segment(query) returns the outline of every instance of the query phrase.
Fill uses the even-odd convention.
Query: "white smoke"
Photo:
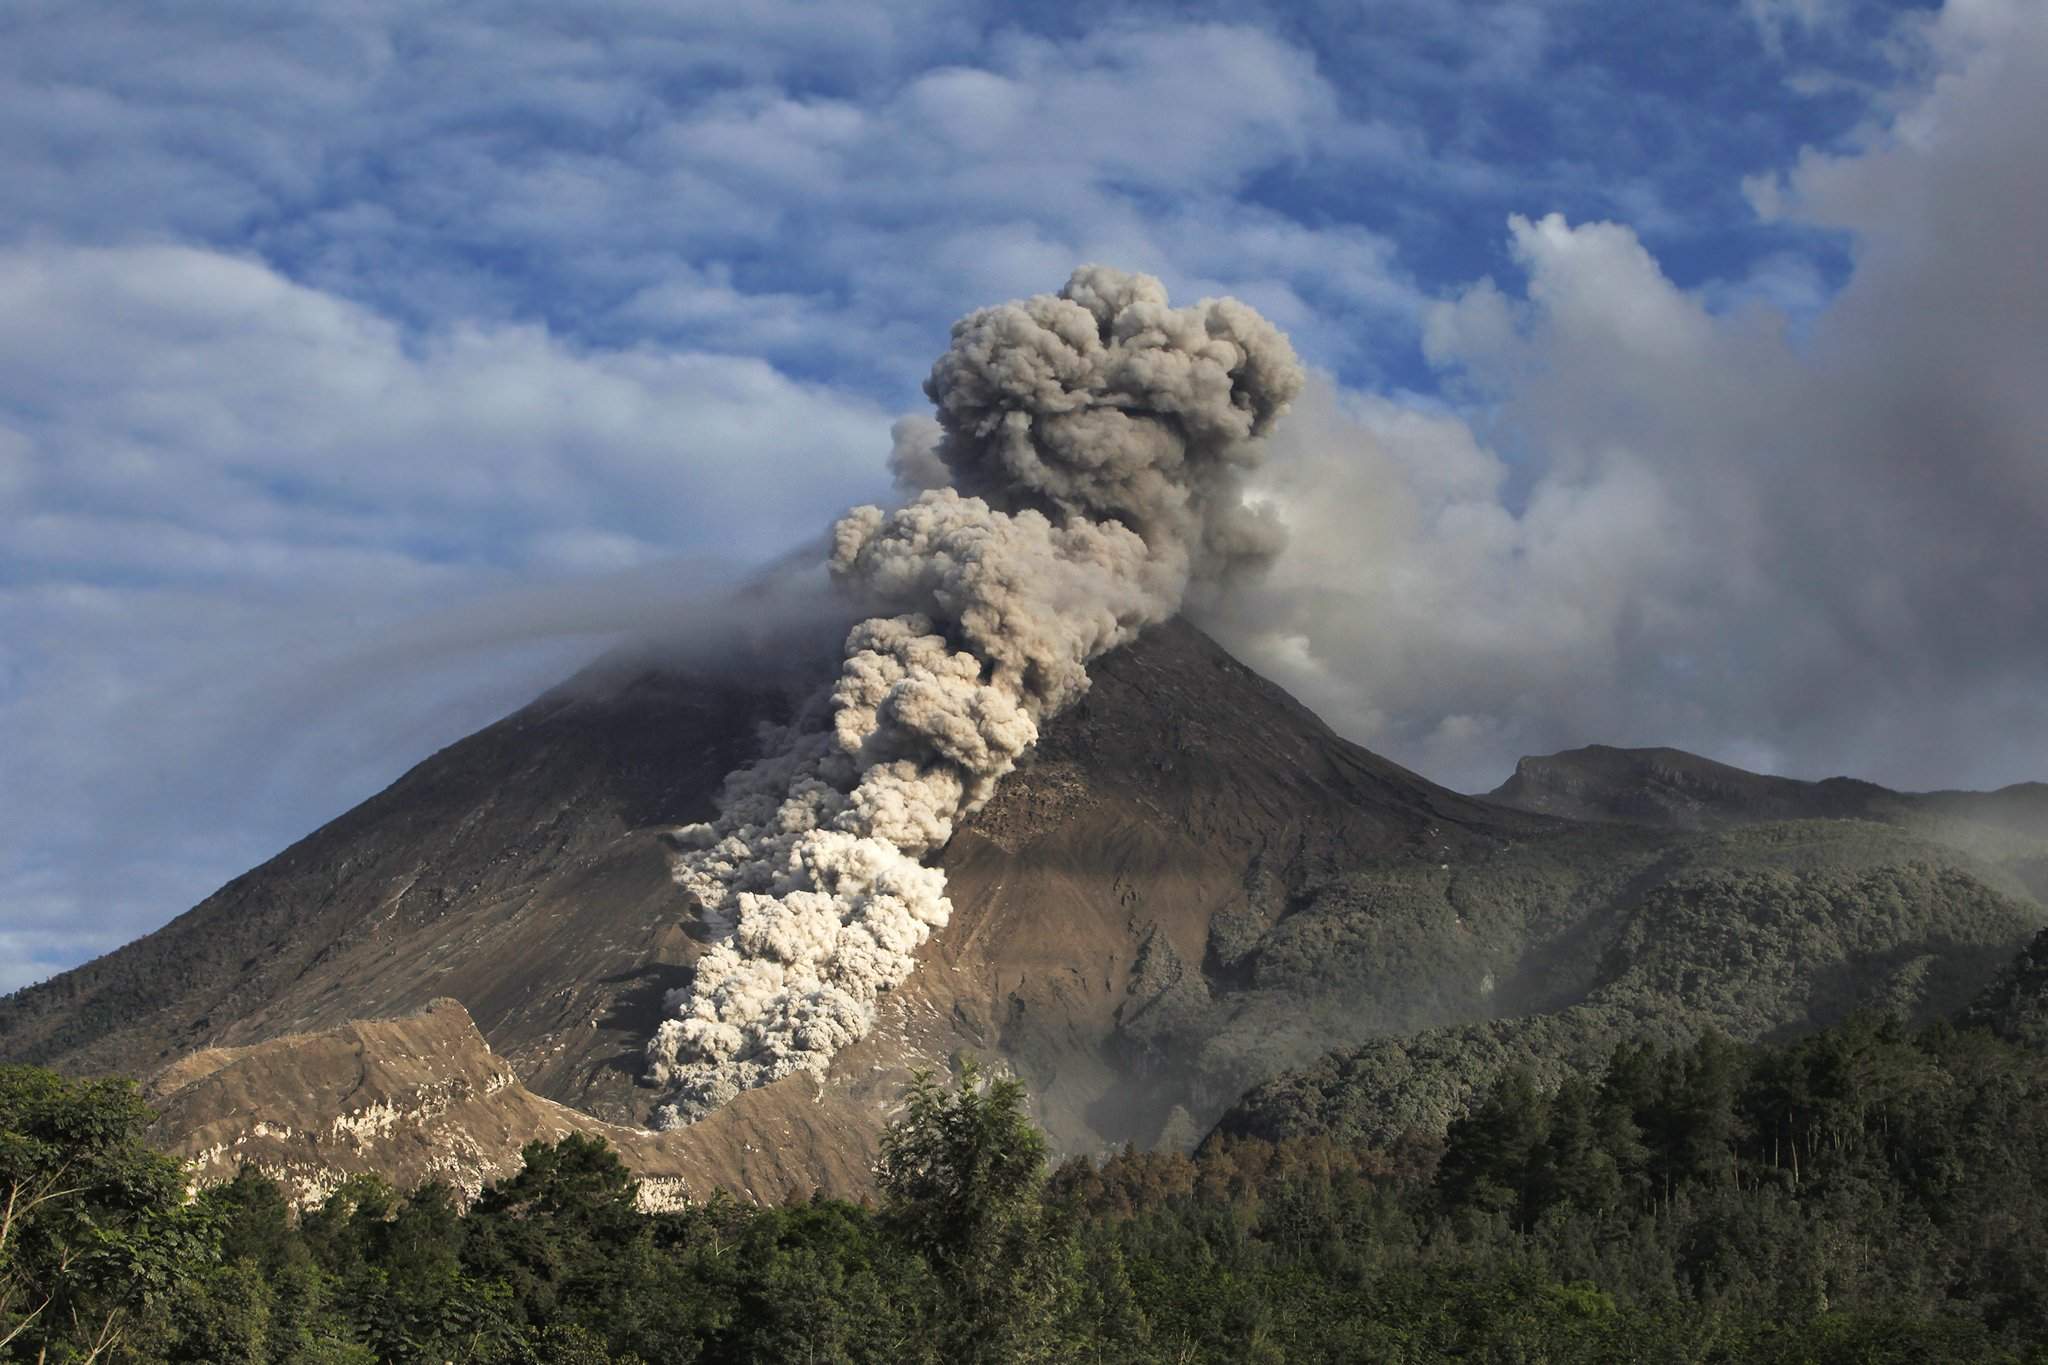
[[[672,1092],[661,1121],[688,1122],[746,1089],[798,1071],[822,1076],[834,1053],[870,1030],[878,995],[907,979],[917,950],[951,915],[942,871],[923,865],[1036,741],[1041,724],[1086,692],[1088,662],[1176,612],[1191,584],[1221,582],[1266,563],[1282,544],[1277,522],[1243,502],[1240,480],[1261,458],[1260,440],[1303,385],[1302,371],[1284,336],[1251,309],[1229,298],[1173,309],[1157,279],[1087,266],[1062,291],[975,312],[960,322],[925,386],[939,420],[899,422],[891,466],[916,499],[893,511],[859,507],[836,523],[828,568],[838,587],[875,613],[850,631],[840,674],[753,763],[728,777],[716,821],[684,830],[676,877],[722,940],[704,954],[648,1049],[653,1077]]]

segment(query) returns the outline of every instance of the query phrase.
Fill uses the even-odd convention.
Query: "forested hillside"
[[[1218,1135],[1193,1156],[1135,1152],[1047,1169],[1017,1081],[977,1076],[916,1086],[884,1146],[879,1207],[822,1200],[766,1208],[719,1199],[675,1213],[640,1213],[630,1177],[603,1143],[581,1137],[529,1148],[525,1169],[462,1212],[444,1185],[398,1193],[370,1179],[350,1183],[294,1224],[276,1187],[253,1172],[184,1204],[174,1166],[138,1143],[142,1112],[125,1086],[71,1083],[26,1067],[0,1073],[8,1218],[0,1226],[0,1353],[9,1359],[246,1362],[746,1362],[1817,1361],[2048,1360],[2048,1056],[1985,1028],[1919,1030],[1861,1015],[1791,1045],[1739,1045],[1711,1033],[1686,1047],[1629,1046],[1553,1089],[1515,1069],[1441,1140],[1377,1147],[1322,1137],[1275,1142]]]
[[[1886,825],[1843,819],[1749,825],[1664,841],[1627,828],[1591,829],[1517,847],[1471,867],[1374,869],[1343,879],[1280,924],[1248,955],[1248,1002],[1200,1040],[1186,1024],[1177,1035],[1182,1055],[1211,1059],[1231,1043],[1273,1051],[1305,1029],[1342,1039],[1340,1020],[1377,1021],[1375,1033],[1256,1084],[1220,1120],[1223,1131],[1272,1139],[1320,1135],[1386,1146],[1410,1131],[1436,1136],[1509,1068],[1527,1065],[1546,1085],[1602,1064],[1618,1042],[1649,1039],[1677,1047],[1712,1029],[1738,1039],[1795,1036],[1869,1009],[1925,1023],[1960,1011],[2043,918],[2042,906],[1997,868]],[[1297,1011],[1290,1021],[1285,1001],[1336,999],[1328,1014]]]

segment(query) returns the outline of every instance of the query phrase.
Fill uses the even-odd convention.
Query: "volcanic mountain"
[[[863,1189],[880,1131],[908,1074],[967,1052],[1005,1064],[1025,1081],[1056,1149],[1193,1144],[1252,1086],[1300,1100],[1327,1052],[1518,1027],[1559,1058],[1627,1028],[1672,1032],[1707,1024],[1750,1035],[1807,1026],[1872,1001],[1925,1015],[1965,1002],[2044,917],[2009,862],[1886,825],[1745,794],[1731,768],[1727,817],[1711,832],[1610,822],[1644,781],[1592,761],[1566,809],[1507,788],[1490,800],[1457,795],[1346,741],[1188,624],[1172,621],[1097,662],[1087,698],[1049,723],[1025,763],[942,850],[954,912],[865,1039],[839,1053],[823,1086],[800,1074],[748,1093],[693,1126],[657,1135],[643,1128],[660,1096],[643,1082],[644,1045],[708,939],[672,880],[672,830],[708,815],[723,775],[757,748],[757,725],[787,712],[781,693],[612,659],[425,763],[147,938],[0,1002],[0,1059],[147,1077],[164,1138],[220,1176],[245,1160],[285,1176],[306,1200],[356,1170],[408,1181],[436,1174],[471,1189],[516,1164],[519,1143],[578,1130],[605,1134],[660,1193],[700,1194],[720,1184],[760,1196]],[[1427,1128],[1513,1050],[1498,1048],[1452,1087],[1424,1077],[1426,1045],[1400,1060],[1412,1084],[1372,1091]],[[1744,802],[1771,824],[1735,829]]]
[[[460,1002],[511,1076],[532,1093],[612,1124],[644,1124],[655,1096],[638,1081],[664,993],[686,979],[702,943],[670,878],[668,831],[709,814],[721,777],[752,750],[756,724],[781,712],[785,699],[717,681],[603,665],[424,762],[381,793],[235,881],[155,934],[0,1003],[0,1056],[78,1071],[152,1075],[194,1052],[219,1059],[279,1037],[324,1035],[358,1020],[406,1015],[437,1001]],[[1170,623],[1100,663],[1088,698],[1049,725],[1031,760],[955,837],[942,858],[956,911],[909,986],[888,999],[878,1033],[840,1058],[826,1104],[798,1077],[734,1107],[773,1113],[717,1157],[677,1159],[734,1178],[763,1166],[732,1155],[752,1143],[788,1169],[745,1180],[772,1188],[858,1183],[883,1104],[907,1070],[965,1050],[1005,1059],[1031,1082],[1054,1140],[1069,1149],[1156,1139],[1178,1104],[1198,1126],[1236,1092],[1193,1102],[1169,1086],[1133,1085],[1120,1027],[1210,957],[1213,934],[1259,934],[1302,886],[1369,859],[1463,860],[1556,823],[1454,794],[1340,739],[1303,708],[1185,624]],[[257,1122],[262,1086],[241,1085],[233,1102]],[[692,1129],[682,1147],[719,1147]],[[783,1127],[804,1131],[796,1153]]]

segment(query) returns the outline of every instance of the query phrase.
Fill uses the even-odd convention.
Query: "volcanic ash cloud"
[[[1263,565],[1282,545],[1277,524],[1243,502],[1240,478],[1261,459],[1261,439],[1302,386],[1302,370],[1283,334],[1232,298],[1172,309],[1158,280],[1093,266],[1076,271],[1062,291],[975,312],[959,322],[925,386],[937,424],[900,423],[894,463],[901,481],[926,490],[897,510],[857,507],[834,526],[829,570],[836,585],[876,614],[851,629],[839,674],[751,764],[728,776],[715,822],[685,828],[675,877],[724,939],[705,954],[648,1048],[653,1076],[671,1092],[661,1122],[689,1122],[750,1087],[802,1070],[822,1077],[833,1054],[870,1030],[878,996],[910,975],[916,950],[951,914],[942,871],[923,865],[1036,740],[1040,725],[1086,692],[1088,662],[1176,612],[1192,583],[1219,583]]]

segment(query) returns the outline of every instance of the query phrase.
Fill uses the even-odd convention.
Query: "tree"
[[[485,1189],[467,1218],[461,1259],[473,1280],[506,1284],[517,1311],[536,1332],[569,1323],[606,1337],[628,1332],[653,1305],[643,1283],[649,1269],[651,1225],[638,1211],[638,1184],[615,1151],[601,1138],[570,1135],[555,1143],[529,1142],[522,1151],[523,1167],[517,1175]]]
[[[961,1063],[956,1086],[941,1087],[927,1071],[913,1078],[904,1113],[884,1134],[877,1174],[885,1199],[886,1224],[931,1265],[941,1291],[941,1358],[962,1362],[1020,1362],[1061,1358],[1055,1325],[1059,1300],[1075,1272],[1074,1240],[1047,1218],[1039,1195],[1044,1179],[1045,1141],[1025,1112],[1025,1088],[1012,1077],[986,1077],[970,1059]]]
[[[1518,1229],[1534,1221],[1548,1178],[1546,1141],[1549,1135],[1550,1105],[1527,1066],[1511,1069],[1468,1115],[1453,1122],[1447,1137],[1447,1148],[1435,1178],[1447,1211],[1499,1216]]]
[[[142,1135],[153,1115],[129,1081],[73,1081],[38,1067],[0,1067],[0,1348],[16,1355],[86,1362],[111,1358],[131,1340],[163,1325],[151,1320],[192,1286],[194,1279],[219,1260],[219,1220],[210,1207],[187,1203],[179,1163],[147,1146]]]
[[[1561,1202],[1569,1211],[1587,1213],[1599,1219],[1619,1207],[1625,1194],[1621,1167],[1608,1144],[1628,1145],[1627,1134],[1613,1126],[1624,1117],[1603,1109],[1596,1086],[1579,1076],[1568,1077],[1553,1097],[1548,1137],[1550,1182],[1542,1202],[1543,1210]]]

